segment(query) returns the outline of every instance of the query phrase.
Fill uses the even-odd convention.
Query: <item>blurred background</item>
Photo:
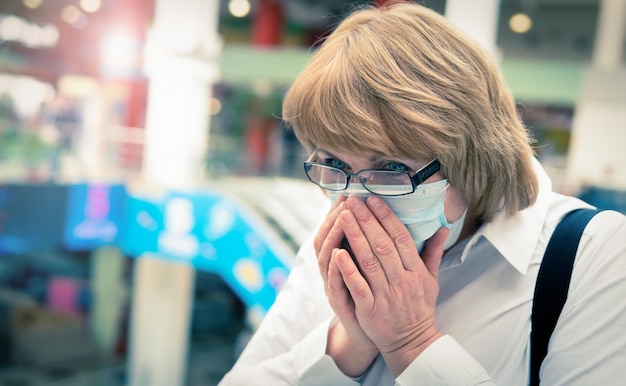
[[[228,370],[271,304],[288,274],[297,250],[321,217],[324,196],[305,178],[301,165],[307,154],[280,121],[282,96],[324,36],[356,6],[385,4],[384,0],[0,0],[0,385],[215,385]],[[594,205],[626,212],[626,75],[625,60],[626,0],[422,0],[424,4],[466,29],[497,59],[518,103],[521,117],[537,140],[537,156],[552,178],[557,191],[581,197]]]

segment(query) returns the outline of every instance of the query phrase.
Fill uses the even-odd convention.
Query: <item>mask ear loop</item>
[[[454,245],[459,239],[461,235],[467,212],[467,206],[462,215],[455,221],[451,223],[447,223],[447,218],[446,221],[447,225],[445,225],[450,231],[444,243],[444,251],[448,249]],[[445,220],[445,213],[444,218]]]

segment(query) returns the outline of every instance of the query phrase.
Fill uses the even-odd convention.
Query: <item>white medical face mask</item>
[[[450,223],[446,219],[444,211],[444,203],[446,191],[449,185],[446,179],[435,182],[419,185],[413,193],[400,196],[380,196],[392,210],[409,231],[420,253],[423,249],[425,241],[431,237],[442,227],[448,227],[450,232],[444,244],[444,250],[449,248],[459,239],[467,210],[467,208],[456,222]],[[365,198],[372,194],[359,183],[351,183],[345,191],[326,191],[333,204],[341,195]]]

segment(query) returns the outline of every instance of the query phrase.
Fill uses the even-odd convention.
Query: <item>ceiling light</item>
[[[43,0],[23,0],[23,3],[27,8],[34,9],[38,8],[41,5],[42,1]]]
[[[89,13],[93,13],[97,11],[101,8],[102,3],[101,0],[80,0],[80,6],[84,11]]]
[[[248,15],[250,11],[251,7],[249,0],[229,0],[228,8],[231,14],[236,17],[244,17]]]
[[[522,34],[527,32],[531,29],[532,25],[532,20],[527,14],[523,13],[517,13],[510,18],[509,22],[509,26],[512,31],[516,33]]]
[[[73,5],[68,5],[63,8],[61,14],[61,18],[66,22],[76,28],[84,28],[87,23],[87,19],[85,15],[79,8]]]

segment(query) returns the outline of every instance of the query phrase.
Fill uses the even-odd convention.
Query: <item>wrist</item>
[[[347,376],[354,378],[358,377],[364,374],[379,353],[377,349],[371,342],[362,342],[350,338],[342,323],[338,323],[330,326],[328,334],[327,343],[326,354],[332,357],[338,368]]]
[[[396,378],[423,352],[432,344],[444,335],[438,329],[434,329],[422,338],[395,350],[386,352],[381,351],[381,354],[387,366],[392,374]]]

